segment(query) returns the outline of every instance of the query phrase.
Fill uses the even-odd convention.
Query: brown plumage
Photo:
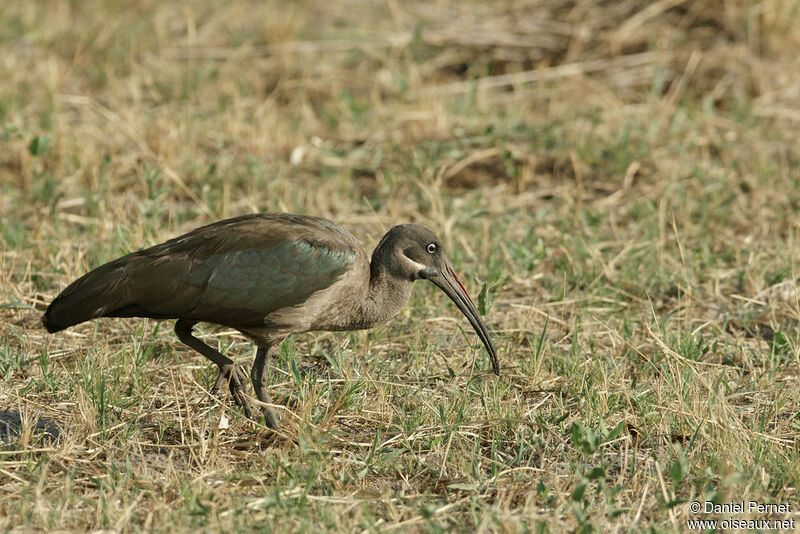
[[[192,328],[198,321],[233,327],[252,339],[259,346],[250,376],[260,402],[271,404],[266,377],[266,359],[269,349],[290,334],[318,330],[338,331],[368,328],[393,318],[408,300],[414,279],[428,279],[446,292],[468,318],[490,354],[494,372],[500,374],[497,357],[486,328],[467,293],[443,257],[440,242],[430,230],[417,225],[395,226],[382,238],[369,261],[362,247],[350,233],[326,219],[290,214],[256,214],[229,219],[205,226],[159,245],[133,253],[96,268],[69,285],[48,307],[42,321],[50,333],[99,317],[144,317],[156,319],[178,319],[174,328],[179,339],[217,364],[221,368],[214,390],[227,383],[235,401],[252,417],[250,406],[243,389],[248,376],[233,361],[192,335]],[[261,406],[268,427],[278,428],[278,419],[268,406]]]

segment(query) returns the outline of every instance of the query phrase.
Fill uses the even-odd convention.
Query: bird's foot
[[[212,391],[213,394],[218,394],[223,385],[227,385],[232,397],[237,405],[243,408],[247,418],[253,419],[251,407],[244,390],[244,385],[248,380],[248,376],[245,370],[241,367],[235,365],[235,363],[220,365],[220,370]]]
[[[276,430],[280,428],[280,420],[274,410],[270,406],[262,405],[262,412],[264,416],[267,427]],[[262,403],[271,404],[272,400],[265,387],[260,387],[256,386],[256,393]]]

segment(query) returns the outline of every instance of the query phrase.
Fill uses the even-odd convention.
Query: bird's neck
[[[411,294],[413,287],[413,282],[390,275],[387,271],[373,263],[370,270],[370,280],[367,292],[358,312],[360,328],[368,328],[387,321],[396,316],[406,303]]]

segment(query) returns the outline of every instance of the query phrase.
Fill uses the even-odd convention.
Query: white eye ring
[[[433,254],[435,253],[437,248],[436,244],[432,243],[430,243],[427,247],[427,249],[428,253]]]

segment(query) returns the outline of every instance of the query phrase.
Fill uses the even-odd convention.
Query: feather
[[[44,323],[49,332],[54,332],[97,317],[146,317],[158,319],[184,318],[230,326],[254,326],[263,324],[265,316],[276,310],[303,303],[315,293],[330,286],[346,272],[356,260],[358,245],[350,234],[324,219],[280,214],[256,214],[239,217],[202,227],[159,245],[133,253],[96,268],[74,282],[55,299],[45,312]]]

